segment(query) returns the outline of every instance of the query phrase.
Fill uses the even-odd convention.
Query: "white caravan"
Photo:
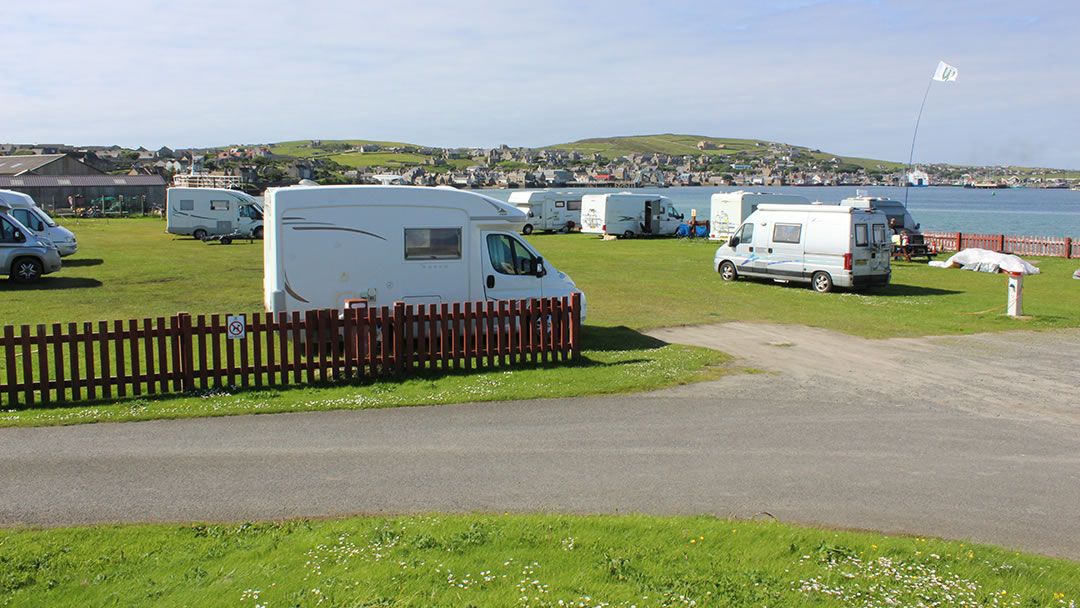
[[[507,203],[476,193],[447,188],[402,186],[296,186],[266,191],[266,231],[264,243],[264,305],[272,313],[312,309],[341,309],[348,305],[390,306],[399,301],[413,305],[474,301],[559,297],[581,292],[567,275],[546,264],[540,254],[516,234],[527,219],[525,214]]]
[[[41,209],[29,195],[19,192],[8,190],[0,190],[0,201],[10,207],[10,213],[16,220],[39,236],[47,239],[53,243],[57,248],[61,257],[65,257],[75,253],[78,248],[76,237],[70,230],[57,224],[45,211]]]
[[[709,230],[709,240],[723,240],[729,238],[753,211],[761,204],[811,204],[810,200],[803,196],[741,191],[713,193],[710,200]]]
[[[782,281],[808,282],[817,292],[829,292],[835,286],[857,288],[888,284],[891,277],[889,240],[885,214],[879,211],[842,206],[764,204],[748,217],[731,238],[716,250],[713,267],[728,282],[741,276],[762,277]]]
[[[639,235],[674,235],[679,225],[683,222],[684,216],[675,209],[670,199],[660,195],[623,192],[622,193],[592,194],[583,196],[581,223],[583,233],[623,236],[628,238]]]
[[[167,191],[167,233],[192,236],[200,240],[208,236],[235,234],[263,238],[263,210],[255,199],[242,191],[222,188],[172,187]]]
[[[510,194],[509,203],[527,214],[527,219],[520,232],[527,235],[537,230],[568,232],[581,225],[581,213],[582,195],[572,193],[547,190],[514,192]]]

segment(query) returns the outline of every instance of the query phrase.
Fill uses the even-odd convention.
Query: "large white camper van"
[[[361,301],[370,306],[388,306],[398,301],[417,304],[568,296],[579,291],[569,277],[546,263],[538,252],[516,234],[527,219],[524,213],[506,203],[481,194],[448,188],[401,186],[295,186],[268,190],[265,195],[266,229],[264,244],[264,302],[267,310],[274,313],[311,309],[342,309],[348,301]]]
[[[808,282],[817,292],[829,292],[834,286],[858,288],[887,284],[891,278],[890,251],[885,214],[879,211],[842,206],[764,204],[751,214],[728,241],[717,249],[712,266],[724,280],[730,281],[742,276],[760,277],[783,281]]]
[[[709,239],[714,240],[728,239],[753,211],[761,204],[811,204],[810,200],[803,196],[741,191],[713,193],[710,200],[709,231]]]
[[[36,235],[46,238],[55,245],[61,257],[65,257],[75,253],[78,248],[76,237],[70,230],[57,224],[47,213],[38,206],[31,196],[23,193],[9,190],[0,190],[0,202],[5,203],[10,207],[10,214],[25,227],[33,231]]]
[[[172,187],[167,191],[167,233],[192,236],[199,239],[214,235],[225,235],[236,234],[261,238],[263,234],[263,210],[254,198],[242,191],[222,188]]]
[[[623,192],[622,193],[592,194],[583,196],[581,223],[583,233],[623,236],[627,238],[640,235],[674,235],[679,225],[683,222],[684,216],[675,209],[670,198],[658,195]]]
[[[525,235],[531,234],[535,230],[568,232],[581,225],[581,213],[582,195],[566,192],[559,192],[548,190],[514,192],[510,194],[509,203],[528,215],[521,231]]]
[[[858,208],[878,210],[886,214],[890,231],[894,256],[904,256],[910,261],[912,257],[923,257],[929,260],[934,254],[924,237],[919,231],[920,225],[915,220],[902,202],[884,197],[875,197],[863,195],[843,199],[839,204]]]

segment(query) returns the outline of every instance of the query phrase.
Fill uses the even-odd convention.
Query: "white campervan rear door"
[[[515,235],[504,232],[481,232],[481,254],[485,297],[489,300],[512,300],[542,297],[542,279],[535,274],[536,261],[539,257],[521,240]]]

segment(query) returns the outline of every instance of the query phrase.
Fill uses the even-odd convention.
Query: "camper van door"
[[[805,214],[794,214],[786,217],[779,217],[769,228],[770,241],[767,252],[767,272],[778,279],[799,279],[804,277],[804,236],[806,229],[806,219]]]
[[[496,232],[482,232],[483,246],[483,273],[485,284],[485,295],[488,300],[506,300],[542,297],[542,281],[536,269],[540,258],[521,241],[508,233]]]

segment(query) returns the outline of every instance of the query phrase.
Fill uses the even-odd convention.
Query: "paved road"
[[[779,374],[748,374],[643,395],[339,412],[0,430],[0,525],[50,525],[121,521],[242,520],[430,510],[697,513],[746,518],[765,511],[782,521],[962,538],[1080,560],[1080,404],[1061,382],[1075,380],[1080,331],[901,342],[856,340],[805,328],[729,324],[706,329],[657,331],[660,337],[720,344],[747,357],[740,364],[780,370]],[[976,353],[986,360],[970,376],[971,398],[962,392],[916,400],[847,354],[858,350],[883,366],[906,372],[952,365]],[[986,400],[995,361],[1007,361],[1026,358],[1005,375],[1022,383],[1003,400]],[[837,344],[816,365],[784,362]],[[1003,402],[1018,399],[1030,404],[1009,409]]]

